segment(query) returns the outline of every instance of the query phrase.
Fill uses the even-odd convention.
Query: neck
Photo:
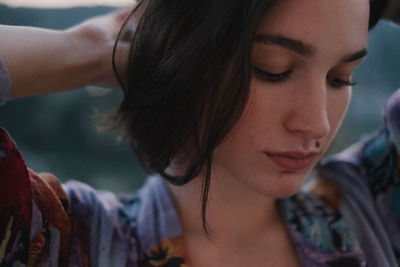
[[[269,232],[273,233],[277,227],[281,228],[283,224],[276,203],[276,199],[271,198],[252,191],[239,181],[231,177],[213,174],[211,178],[208,198],[206,215],[207,223],[212,239],[218,243],[239,244],[244,240],[258,236],[262,233]],[[184,186],[178,186],[168,185],[177,208],[182,224],[185,237],[205,237],[205,233],[203,227],[201,214],[202,202],[202,177],[197,177]]]

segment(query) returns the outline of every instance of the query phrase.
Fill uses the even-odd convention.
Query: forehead
[[[260,23],[257,34],[279,34],[311,44],[319,50],[323,50],[329,53],[336,51],[344,53],[353,50],[357,50],[366,46],[368,31],[369,9],[369,0],[280,0],[277,5],[266,13]]]

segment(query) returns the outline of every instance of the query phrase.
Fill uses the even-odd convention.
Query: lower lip
[[[314,160],[315,156],[313,156],[302,158],[293,158],[285,156],[271,154],[265,153],[265,155],[269,158],[277,165],[285,169],[292,170],[302,170],[307,168],[311,166]]]

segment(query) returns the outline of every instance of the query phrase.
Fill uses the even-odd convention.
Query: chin
[[[304,173],[284,173],[280,175],[266,179],[261,183],[257,185],[253,185],[253,189],[262,195],[274,198],[287,198],[292,196],[299,192],[304,183],[309,172]]]
[[[287,198],[291,197],[296,194],[300,190],[301,186],[297,187],[295,186],[291,187],[287,187],[277,188],[272,191],[270,189],[269,192],[265,192],[267,196],[278,199],[279,198]]]

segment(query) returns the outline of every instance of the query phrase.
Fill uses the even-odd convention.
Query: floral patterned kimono
[[[73,180],[61,185],[53,175],[46,173],[38,174],[26,167],[22,156],[6,131],[1,128],[0,133],[0,266],[132,266],[191,266],[186,256],[183,231],[170,194],[162,177],[157,175],[149,177],[143,187],[136,193],[120,195],[105,191],[97,191],[85,184]],[[361,266],[382,267],[398,266],[400,259],[400,208],[399,159],[396,147],[400,149],[400,93],[396,93],[389,101],[385,114],[385,126],[378,132],[337,155],[323,160],[316,169],[315,178],[305,185],[300,192],[290,198],[277,200],[291,240],[302,266],[351,267]],[[10,85],[10,80],[4,65],[0,63],[0,100],[6,100]]]

